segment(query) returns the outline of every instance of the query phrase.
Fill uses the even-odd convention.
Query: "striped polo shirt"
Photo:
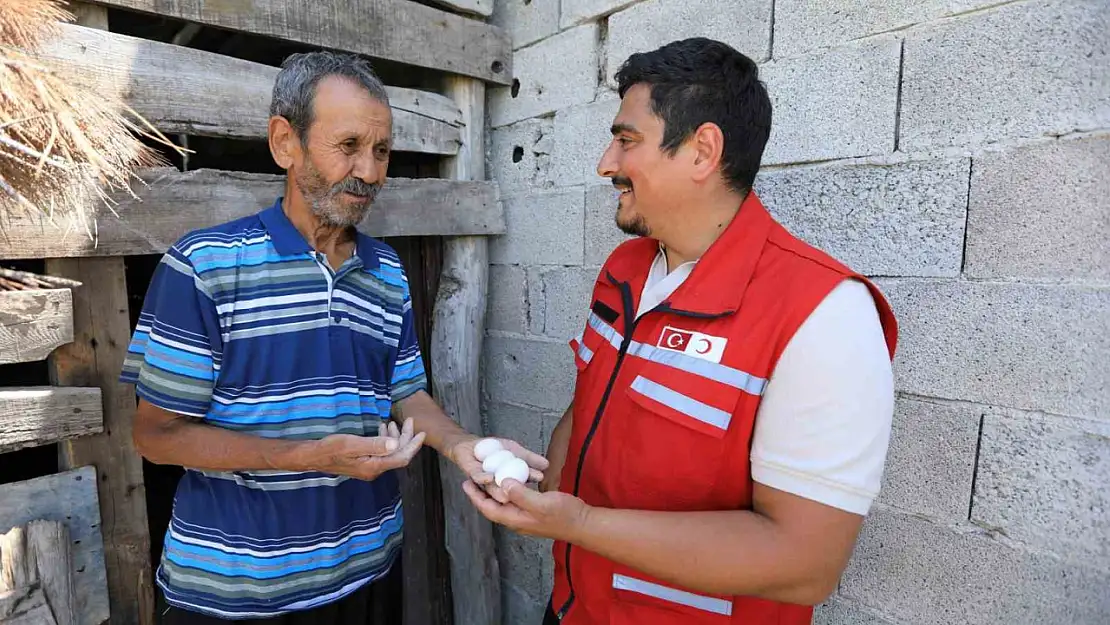
[[[174,412],[202,419],[206,425],[268,438],[307,440],[338,433],[374,436],[392,404],[426,387],[424,367],[417,343],[407,278],[397,255],[387,244],[359,234],[355,254],[334,272],[285,217],[280,200],[255,215],[186,235],[166,253],[153,276],[120,378],[148,402]],[[398,556],[402,537],[402,512],[397,476],[391,471],[370,482],[316,472],[258,471],[215,472],[187,468],[177,491],[156,581],[171,605],[223,618],[259,618],[307,609],[337,600],[386,573]]]

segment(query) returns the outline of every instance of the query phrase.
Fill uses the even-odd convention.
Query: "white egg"
[[[526,462],[519,458],[515,457],[501,464],[495,473],[495,483],[500,487],[505,479],[511,478],[523,484],[527,482],[529,475],[529,468]]]
[[[502,450],[503,446],[499,440],[492,438],[488,438],[480,441],[474,446],[474,455],[478,461],[483,462],[491,455],[497,451]]]
[[[484,460],[482,466],[484,472],[494,474],[503,463],[515,459],[514,454],[510,451],[503,449],[493,453]]]

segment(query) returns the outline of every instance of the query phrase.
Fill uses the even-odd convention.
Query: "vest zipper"
[[[625,282],[618,282],[612,275],[607,273],[608,280],[620,289],[622,301],[622,306],[627,325],[618,354],[617,360],[592,422],[583,443],[583,447],[578,459],[572,493],[576,498],[579,493],[581,475],[588,450],[598,427],[618,375],[638,321],[632,308],[632,296],[629,284]],[[568,599],[555,614],[560,622],[574,604],[575,596],[571,571],[571,545],[568,541],[565,548],[564,564],[569,592]]]
[[[685,311],[670,307],[668,303],[663,303],[637,317],[632,309],[632,300],[631,289],[628,283],[617,281],[612,275],[607,273],[608,280],[620,289],[625,320],[632,319],[628,325],[619,350],[617,360],[584,442],[577,464],[572,494],[577,497],[579,492],[580,480],[587,452],[597,429],[630,344],[636,327],[640,319],[653,312],[670,313],[693,318],[712,319],[726,316],[736,312],[731,310],[716,314]],[[569,592],[568,599],[555,614],[560,622],[574,604],[575,596],[570,565],[572,545],[568,542],[565,549],[564,564]]]

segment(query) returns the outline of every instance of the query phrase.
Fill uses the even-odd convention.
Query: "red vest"
[[[640,295],[659,246],[647,237],[626,242],[613,251],[595,282],[588,320],[582,337],[571,342],[578,371],[573,408],[573,426],[560,488],[592,505],[614,508],[682,511],[751,509],[752,490],[749,451],[761,394],[784,348],[807,316],[837,284],[849,277],[866,282],[875,298],[892,359],[898,330],[890,306],[873,284],[832,258],[795,238],[771,217],[754,193],[750,193],[734,219],[671,298],[634,321]],[[561,541],[555,541],[553,608],[566,625],[803,625],[812,621],[812,606],[787,604],[745,596],[718,596],[674,586]]]

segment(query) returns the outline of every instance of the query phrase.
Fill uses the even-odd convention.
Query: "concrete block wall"
[[[516,85],[489,92],[488,172],[501,185],[509,233],[493,240],[487,341],[483,357],[483,405],[487,429],[545,450],[551,430],[572,397],[574,367],[566,341],[581,330],[593,282],[608,253],[625,237],[614,227],[612,187],[594,171],[618,105],[612,75],[628,54],[696,34],[722,39],[758,61],[775,106],[774,128],[756,188],[777,218],[797,234],[874,278],[891,300],[901,324],[894,433],[883,487],[840,588],[814,617],[820,625],[1053,624],[1088,625],[1110,621],[1110,318],[1110,3],[1094,0],[499,0],[493,19],[514,36]],[[507,625],[538,624],[552,581],[549,543],[498,530]]]

